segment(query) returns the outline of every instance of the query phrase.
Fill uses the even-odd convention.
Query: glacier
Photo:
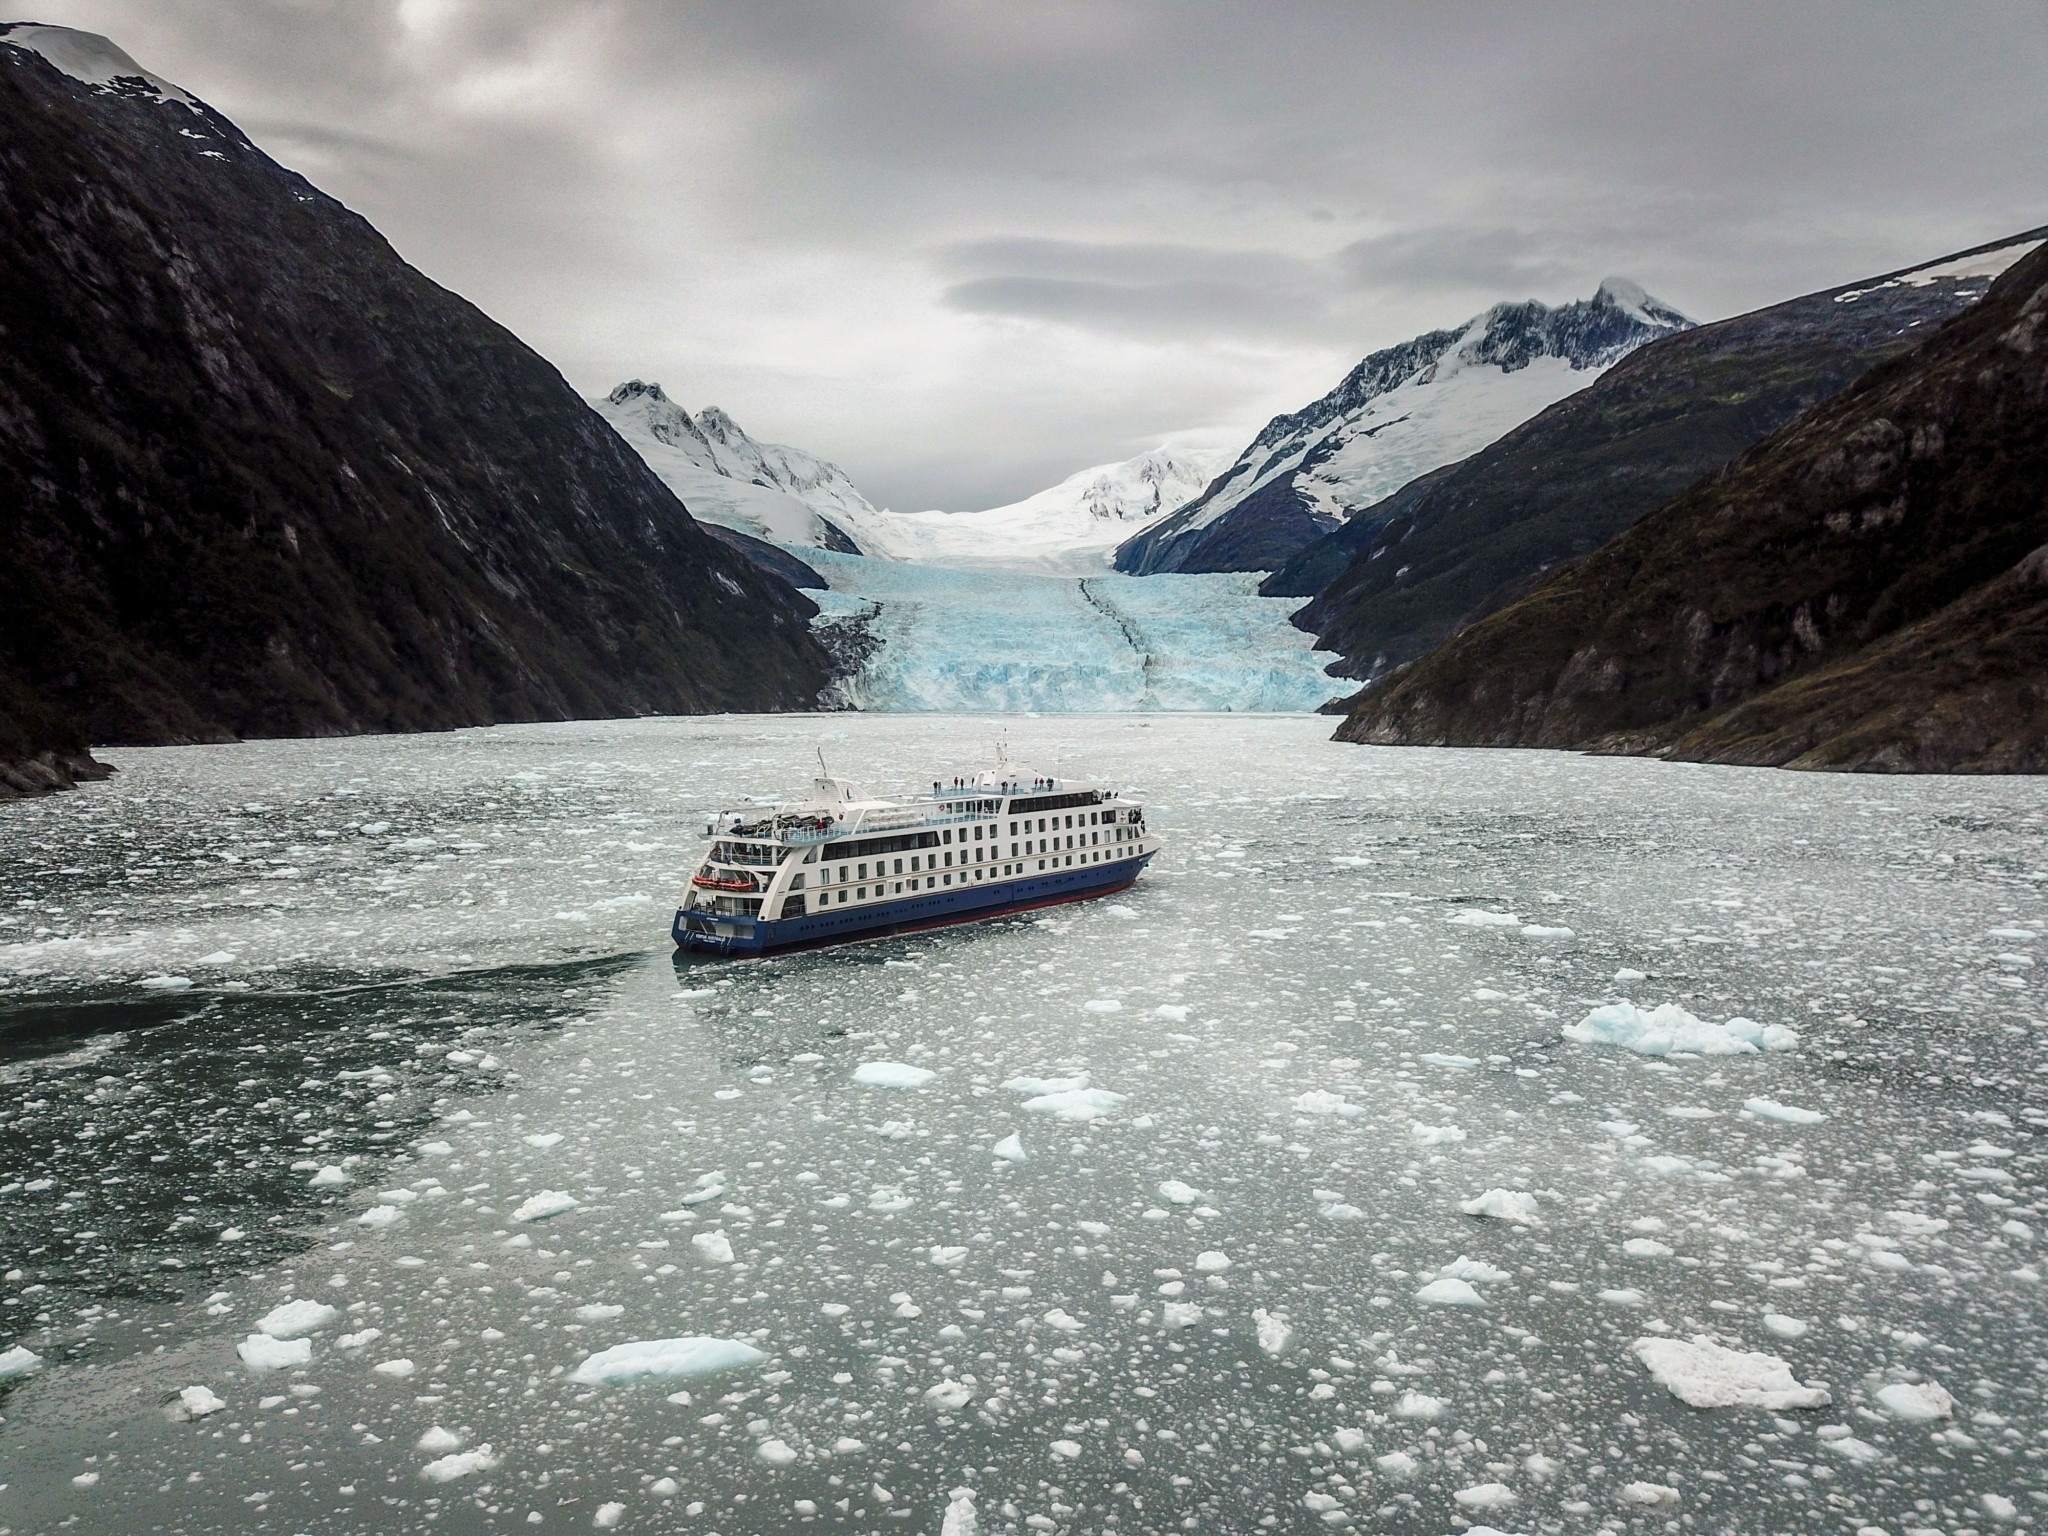
[[[1286,622],[1301,600],[1259,597],[1257,573],[1131,577],[1109,572],[1082,577],[907,563],[805,549],[801,554],[832,586],[809,594],[821,605],[817,623],[830,631],[857,631],[872,648],[857,671],[840,683],[841,702],[868,711],[1055,712],[1299,712],[1315,710],[1346,690],[1322,670],[1329,656],[1313,650],[1313,638]]]

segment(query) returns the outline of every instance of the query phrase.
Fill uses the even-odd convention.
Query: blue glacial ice
[[[823,624],[858,622],[879,646],[843,690],[856,708],[877,711],[1123,712],[1127,711],[1310,712],[1347,690],[1322,670],[1331,657],[1287,621],[1299,600],[1259,598],[1257,573],[1131,577],[1109,572],[1082,577],[921,565],[806,550],[801,556],[831,584],[831,591],[814,591]]]

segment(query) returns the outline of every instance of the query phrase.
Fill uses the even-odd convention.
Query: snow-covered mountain
[[[1195,497],[1230,457],[1224,448],[1165,445],[1121,462],[1091,467],[1021,501],[977,512],[961,513],[938,511],[887,515],[891,551],[903,558],[926,563],[1084,573],[1102,569],[1114,547]]]
[[[1691,327],[1693,322],[1625,279],[1609,278],[1591,298],[1553,307],[1534,301],[1498,304],[1458,328],[1434,331],[1367,356],[1333,391],[1301,411],[1275,418],[1202,495],[1118,548],[1116,568],[1134,573],[1271,569],[1348,517],[1426,473],[1475,453],[1545,408],[1584,387],[1612,364],[1649,340]]]
[[[635,379],[622,384],[592,404],[698,519],[782,544],[855,553],[886,553],[890,542],[885,531],[888,515],[873,507],[838,466],[795,448],[753,439],[719,408],[710,406],[693,417],[654,384]]]

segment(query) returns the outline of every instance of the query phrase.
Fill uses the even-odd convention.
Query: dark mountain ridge
[[[86,741],[132,744],[441,728],[523,720],[814,706],[831,665],[806,628],[813,604],[709,534],[548,364],[484,314],[406,265],[368,223],[264,155],[219,113],[145,75],[76,79],[31,49],[62,29],[23,28],[0,42],[0,510],[13,558],[0,568],[1,758],[80,753]],[[63,56],[126,58],[91,34],[62,33]]]
[[[2007,269],[1979,303],[1765,440],[1732,467],[1697,484],[1590,556],[1360,695],[1338,739],[1376,743],[1566,747],[1732,763],[1881,771],[2048,772],[2048,246]]]
[[[1906,269],[1839,286],[1649,342],[1579,392],[1551,406],[1482,451],[1404,487],[1299,553],[1260,587],[1267,596],[1314,596],[1294,621],[1343,657],[1332,672],[1369,680],[1415,658],[1525,591],[1547,571],[1591,553],[1642,516],[1883,361],[1916,345],[1929,332],[1985,295],[1991,277],[1931,275],[2042,239],[2048,230],[2036,230]]]

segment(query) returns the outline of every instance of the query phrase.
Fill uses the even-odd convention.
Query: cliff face
[[[1368,681],[1426,652],[1462,627],[1527,592],[1544,573],[1589,554],[1648,513],[1886,359],[1902,353],[1984,296],[1995,274],[2019,259],[2048,232],[2037,230],[1994,246],[1815,293],[1647,343],[1591,383],[1465,460],[1416,480],[1305,549],[1260,588],[1266,595],[1314,597],[1294,621],[1345,658],[1333,671]]]
[[[1897,771],[2048,771],[2048,247],[2014,265],[1973,309],[1765,440],[1732,469],[1691,488],[1586,559],[1359,696],[1338,737],[1357,742],[1572,747],[1726,762]]]
[[[123,743],[439,728],[505,721],[712,710],[811,708],[830,663],[808,634],[809,600],[709,535],[549,365],[481,312],[408,267],[367,223],[261,153],[218,113],[149,77],[76,78],[31,50],[27,27],[0,39],[0,509],[11,557],[0,571],[0,679],[23,727],[0,755]]]

